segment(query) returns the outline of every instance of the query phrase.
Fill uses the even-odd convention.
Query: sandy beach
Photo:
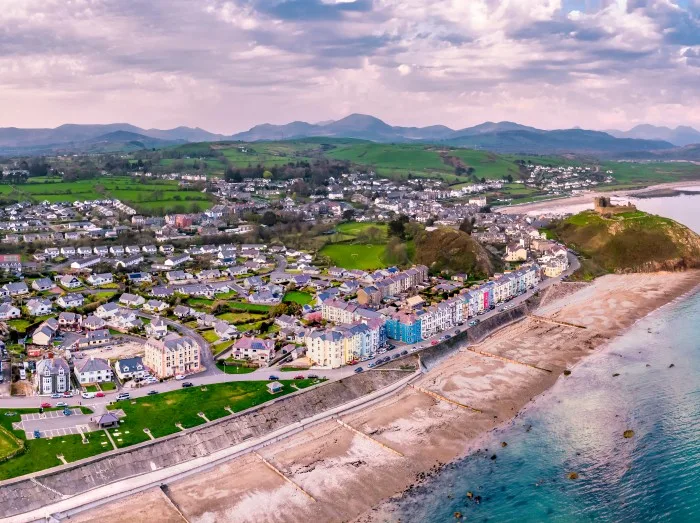
[[[696,180],[694,181],[682,181],[659,184],[639,189],[623,189],[612,191],[591,191],[581,195],[567,197],[509,206],[499,207],[495,209],[497,212],[505,214],[524,214],[540,212],[555,212],[559,209],[588,204],[592,205],[593,199],[598,196],[617,197],[621,197],[634,196],[646,193],[667,189],[681,189],[685,187],[697,187],[700,183]]]
[[[559,379],[565,380],[564,369],[575,371],[575,364],[607,343],[648,313],[700,285],[700,271],[603,276],[591,284],[563,283],[546,292],[536,313],[545,320],[530,318],[503,329],[475,347],[465,347],[409,387],[382,403],[343,418],[345,426],[332,420],[263,449],[259,455],[250,454],[193,477],[169,485],[168,497],[158,489],[72,517],[79,522],[122,522],[128,512],[131,520],[179,521],[176,506],[189,522],[326,521],[395,521],[390,501],[435,472],[437,468],[478,448],[479,438],[516,415],[521,409]],[[125,507],[138,508],[138,518]],[[577,326],[557,324],[547,320],[566,322]]]

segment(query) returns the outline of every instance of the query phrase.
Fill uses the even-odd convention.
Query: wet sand
[[[549,387],[577,362],[631,326],[635,321],[700,284],[700,271],[680,273],[608,275],[587,286],[559,287],[544,299],[537,315],[583,326],[585,329],[549,323],[530,318],[500,331],[472,349],[517,361],[511,363],[464,348],[407,388],[380,404],[342,418],[345,423],[369,437],[363,437],[333,420],[260,450],[261,457],[251,454],[169,486],[171,498],[190,522],[249,521],[393,521],[390,504],[383,503],[411,488],[442,465],[468,454],[488,431],[508,421],[529,402]],[[121,522],[124,516],[111,505],[90,510],[91,519],[74,518],[79,521]],[[149,509],[167,514],[168,502],[163,498],[149,500]],[[293,483],[287,482],[264,463],[262,457]],[[120,502],[123,507],[131,507],[133,498]],[[517,362],[534,365],[552,371],[547,372]],[[438,394],[442,400],[418,389]]]

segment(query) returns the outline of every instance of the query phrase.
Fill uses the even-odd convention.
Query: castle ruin
[[[597,213],[603,215],[610,215],[628,212],[632,212],[637,210],[635,206],[630,202],[625,205],[612,205],[609,197],[604,197],[603,196],[594,198],[594,208]]]

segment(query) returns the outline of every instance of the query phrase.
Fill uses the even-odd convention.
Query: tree
[[[408,223],[409,219],[406,215],[400,215],[398,218],[389,222],[389,235],[398,237],[404,240],[405,236],[405,225]]]
[[[274,176],[272,174],[269,170],[265,170],[263,173],[262,177],[265,179],[270,179]]]
[[[397,237],[392,237],[387,244],[385,251],[385,259],[389,264],[396,265],[404,265],[409,263],[409,258],[406,244]]]
[[[342,217],[343,221],[349,221],[353,218],[355,213],[354,209],[347,209],[343,212]]]
[[[261,224],[268,226],[272,226],[276,224],[277,222],[277,217],[275,213],[271,211],[266,211],[263,215],[260,221]]]
[[[471,234],[473,230],[474,222],[474,218],[472,217],[468,217],[464,219],[459,228],[459,230],[468,234],[471,235]]]

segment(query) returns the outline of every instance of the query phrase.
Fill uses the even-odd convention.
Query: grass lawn
[[[108,409],[123,409],[126,414],[119,429],[112,429],[111,432],[118,446],[123,447],[148,439],[142,428],[149,428],[154,437],[160,437],[180,431],[175,423],[179,423],[185,428],[195,427],[206,422],[197,413],[202,412],[211,421],[231,414],[224,407],[230,407],[235,413],[266,402],[274,398],[294,392],[293,382],[301,389],[319,381],[317,380],[289,380],[280,382],[285,386],[281,392],[273,396],[267,391],[266,382],[260,381],[221,383],[189,388],[112,404]]]
[[[116,386],[114,382],[104,382],[99,384],[102,391],[108,391],[115,390]]]
[[[249,322],[259,320],[264,317],[260,314],[254,314],[246,312],[226,312],[216,317],[222,320],[230,322],[228,323],[241,322]]]
[[[388,227],[386,223],[370,222],[346,222],[337,225],[335,230],[340,233],[355,236],[370,228],[378,228],[384,235],[384,240],[388,232]]]
[[[98,392],[98,387],[95,385],[88,385],[85,387],[86,391],[87,392]]]
[[[293,302],[297,303],[302,306],[308,304],[312,302],[314,298],[310,293],[299,291],[291,291],[286,293],[283,299],[284,302]]]
[[[208,299],[204,298],[189,298],[186,303],[192,307],[209,308],[213,305],[213,300]]]
[[[81,437],[77,435],[60,436],[49,439],[45,438],[26,441],[24,431],[12,431],[12,422],[20,422],[20,414],[36,413],[39,409],[0,409],[0,426],[9,431],[25,443],[26,451],[0,464],[0,480],[11,478],[57,466],[63,463],[55,456],[62,455],[69,462],[75,461],[99,454],[112,449],[111,445],[107,446],[101,445],[101,436],[105,436],[101,431],[87,434],[88,444],[83,444]]]
[[[218,337],[213,329],[202,332],[201,334],[204,339],[210,343],[213,343],[219,340],[219,337]]]
[[[215,356],[221,353],[227,349],[233,344],[233,340],[229,340],[223,342],[212,345],[211,348],[212,354]]]
[[[20,333],[24,333],[29,326],[33,324],[33,321],[29,321],[24,319],[13,319],[6,322],[9,327],[15,330]]]
[[[357,269],[364,270],[384,268],[388,266],[383,260],[385,249],[385,245],[353,244],[328,244],[320,252],[321,255],[326,256],[330,259],[332,264],[346,269]]]
[[[228,304],[230,308],[235,310],[250,311],[263,312],[268,313],[271,309],[271,307],[267,305],[257,304],[253,304],[242,302],[232,302]]]
[[[224,365],[223,363],[219,362],[216,363],[217,368],[221,370],[227,374],[245,374],[253,372],[256,370],[256,367],[251,367],[243,365],[237,365],[231,361],[229,364],[229,360],[226,360],[228,364]]]
[[[5,458],[22,447],[22,443],[9,431],[0,425],[0,460]]]
[[[309,370],[309,367],[280,367],[281,372],[294,372],[305,371]]]
[[[112,298],[116,293],[114,292],[108,291],[104,291],[102,292],[98,292],[92,295],[97,299],[104,299],[108,300]]]

